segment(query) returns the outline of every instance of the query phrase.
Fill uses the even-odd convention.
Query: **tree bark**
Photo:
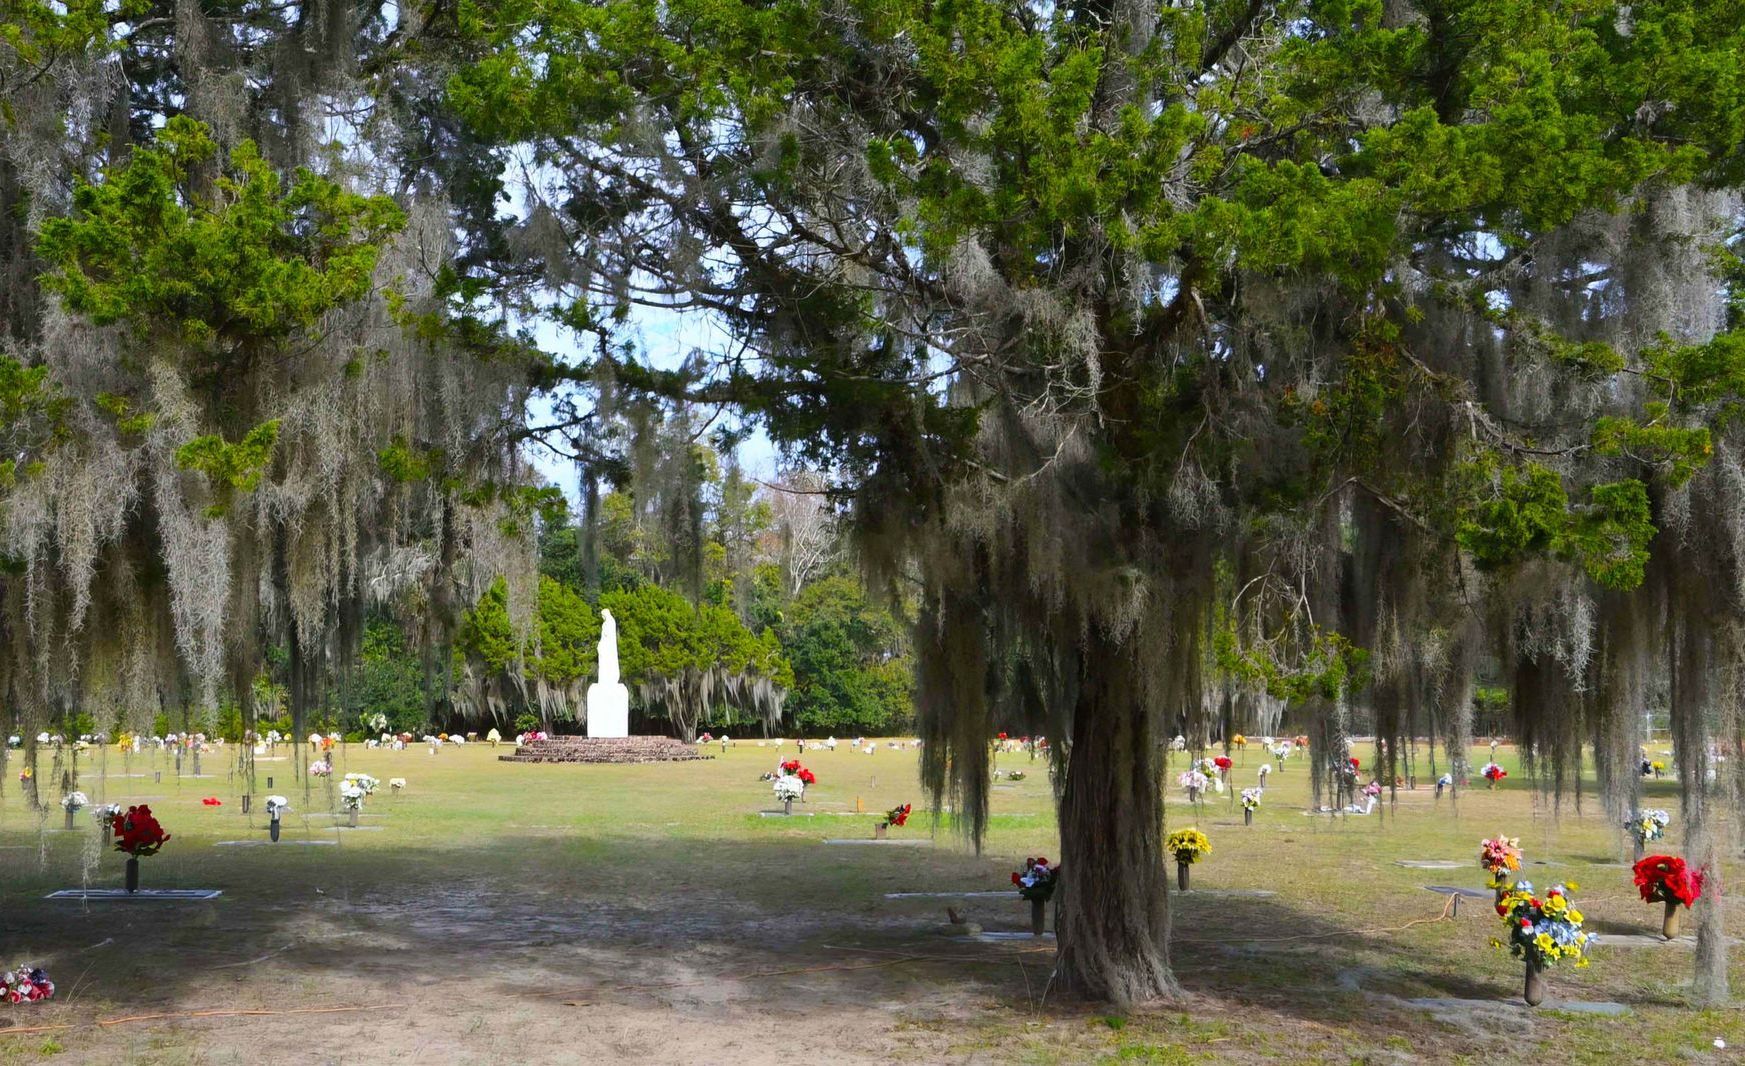
[[[1093,629],[1084,643],[1080,688],[1074,709],[1066,782],[1059,804],[1062,857],[1056,925],[1058,951],[1053,984],[1068,996],[1122,1005],[1172,996],[1178,991],[1168,965],[1168,876],[1163,853],[1161,758],[1155,717],[1134,681],[1134,645],[1117,645]]]

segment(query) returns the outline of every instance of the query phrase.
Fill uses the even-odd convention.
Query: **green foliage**
[[[287,187],[251,141],[240,142],[223,161],[208,128],[184,116],[170,118],[153,143],[137,146],[97,182],[77,185],[72,217],[50,219],[42,225],[37,250],[49,268],[40,281],[73,311],[97,324],[127,323],[142,334],[163,331],[196,344],[221,349],[279,339],[314,325],[324,313],[369,293],[380,247],[404,222],[403,214],[390,198],[362,196],[306,169],[297,169]]]
[[[660,677],[676,677],[688,669],[707,670],[718,667],[729,674],[761,675],[786,688],[794,684],[794,676],[773,631],[755,637],[731,609],[711,603],[693,605],[679,594],[647,582],[634,588],[602,592],[599,606],[611,610],[619,625],[621,669],[626,683],[632,684]]]
[[[388,446],[378,451],[377,456],[378,464],[384,476],[395,482],[409,483],[427,480],[441,464],[443,457],[441,450],[421,450],[410,445],[401,437],[396,437]]]
[[[1636,479],[1593,485],[1584,504],[1573,504],[1558,474],[1539,463],[1508,464],[1492,452],[1461,465],[1458,472],[1462,492],[1456,538],[1481,570],[1500,570],[1534,554],[1551,554],[1579,563],[1593,580],[1611,589],[1627,590],[1640,585],[1655,533],[1646,486]]]
[[[1300,647],[1291,647],[1285,655],[1277,645],[1284,642],[1255,641],[1246,644],[1239,640],[1234,626],[1227,624],[1214,633],[1213,652],[1220,671],[1266,690],[1271,696],[1295,703],[1314,698],[1336,700],[1368,686],[1370,653],[1338,633],[1311,626]]]
[[[416,648],[410,645],[400,627],[385,619],[375,618],[366,622],[358,661],[344,690],[347,723],[356,722],[378,713],[387,719],[387,732],[422,734],[430,725],[423,664]]]
[[[208,510],[211,516],[223,515],[234,492],[249,492],[257,487],[271,459],[278,437],[279,421],[271,420],[253,428],[237,443],[228,443],[218,434],[195,437],[177,450],[176,459],[179,466],[206,474],[214,489],[217,500]]]
[[[872,606],[859,582],[844,576],[831,576],[805,587],[785,611],[781,632],[782,650],[792,664],[794,683],[786,707],[798,731],[809,736],[827,733],[889,735],[907,732],[913,720],[912,671],[906,657],[902,624],[889,613]]]
[[[540,680],[563,687],[593,676],[601,621],[594,609],[573,590],[548,577],[541,576],[533,639],[524,644],[517,638],[509,621],[506,584],[498,579],[462,621],[456,636],[455,649],[482,664],[487,673],[515,674],[529,681]]]

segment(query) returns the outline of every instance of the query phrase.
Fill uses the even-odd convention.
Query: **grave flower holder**
[[[1031,927],[1033,935],[1040,936],[1045,932],[1045,901],[1039,898],[1031,899]]]
[[[880,820],[875,827],[875,839],[887,839],[888,823]]]
[[[1528,1006],[1539,1006],[1545,998],[1544,969],[1541,964],[1533,955],[1528,955],[1525,964],[1525,977],[1523,997]]]
[[[139,886],[139,858],[155,854],[170,838],[152,814],[148,805],[138,805],[116,815],[111,824],[116,839],[115,849],[129,855],[125,865],[125,886],[128,893],[137,893]]]
[[[1673,940],[1679,935],[1681,923],[1680,907],[1689,908],[1701,897],[1705,877],[1703,871],[1689,868],[1681,857],[1667,855],[1650,855],[1637,862],[1633,867],[1634,880],[1643,900],[1650,903],[1659,902],[1664,905],[1661,933],[1666,940]]]
[[[74,823],[74,817],[75,813],[74,809],[69,807],[65,809],[65,823],[64,827],[67,831],[71,831],[75,828]]]
[[[1250,808],[1244,808],[1243,813],[1245,826],[1252,826],[1253,814],[1253,810]]]

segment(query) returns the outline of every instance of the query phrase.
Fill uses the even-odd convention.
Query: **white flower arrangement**
[[[343,784],[354,786],[362,791],[364,795],[373,795],[380,785],[380,781],[367,773],[347,773],[343,779]]]
[[[400,791],[405,788],[407,783],[405,778],[399,777],[389,779],[388,784],[389,788],[396,792]]]
[[[332,771],[332,764],[324,759],[315,761],[309,765],[309,773],[318,777],[327,777],[331,775]]]
[[[802,799],[805,789],[805,783],[796,775],[779,775],[774,779],[773,788],[775,798],[779,801],[797,800]]]
[[[90,801],[86,794],[81,791],[73,791],[63,795],[61,802],[62,808],[68,812],[75,812],[87,806]]]
[[[284,812],[290,809],[290,804],[286,797],[278,795],[270,795],[265,798],[265,808],[270,817],[277,818]]]
[[[1639,809],[1631,812],[1624,822],[1624,826],[1638,842],[1644,844],[1662,838],[1670,820],[1669,812],[1659,809]]]
[[[1203,793],[1210,781],[1205,774],[1196,769],[1191,769],[1182,773],[1178,778],[1178,784],[1192,796]]]
[[[343,807],[347,810],[356,811],[362,809],[364,799],[367,794],[361,787],[349,781],[347,781],[341,785],[339,792]]]
[[[123,809],[120,805],[112,803],[97,805],[93,808],[93,817],[103,828],[107,833],[114,819],[122,815]]]
[[[1263,790],[1258,788],[1243,788],[1240,794],[1240,799],[1243,809],[1250,811],[1257,809],[1261,803]]]

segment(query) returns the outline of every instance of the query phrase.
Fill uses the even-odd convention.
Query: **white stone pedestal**
[[[623,683],[595,683],[590,685],[586,695],[587,713],[587,736],[591,738],[628,738],[629,691]]]

